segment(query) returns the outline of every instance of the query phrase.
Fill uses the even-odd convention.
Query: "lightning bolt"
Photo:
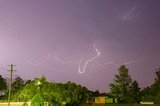
[[[67,64],[75,62],[73,61],[64,61],[57,57],[55,53],[53,53],[54,57],[54,61],[55,60],[63,64]]]
[[[93,46],[97,54],[97,55],[86,61],[83,67],[82,66],[82,71],[80,66],[83,59],[81,59],[78,65],[79,73],[84,73],[88,63],[93,61],[100,56],[101,53],[99,51],[96,47],[95,44]]]
[[[22,49],[23,53],[25,53],[25,58],[27,63],[32,65],[35,66],[39,66],[46,69],[50,70],[54,70],[53,69],[45,66],[42,66],[42,64],[48,61],[52,61],[55,62],[55,61],[60,63],[63,64],[67,64],[75,62],[76,61],[64,61],[57,57],[55,53],[49,52],[47,56],[45,56],[47,57],[37,62],[36,63],[31,61],[29,58],[30,57],[31,57],[28,53],[28,52]],[[60,72],[59,70],[58,72]]]
[[[113,65],[118,67],[121,66],[113,62],[109,62],[102,64],[96,61],[95,61],[98,66],[101,67],[112,64]]]
[[[25,52],[25,56],[27,63],[28,63],[32,65],[37,66],[47,61],[47,59],[48,61],[51,55],[51,53],[49,52],[46,58],[43,59],[35,63],[33,62],[29,59],[29,55],[28,52],[27,52],[23,50],[24,54]]]
[[[111,64],[117,67],[121,66],[122,64],[124,65],[131,64],[136,62],[141,58],[132,61],[124,62],[126,63],[116,64],[117,63],[110,61],[112,62],[109,62],[102,64],[95,60],[101,55],[101,53],[96,47],[94,43],[93,47],[96,52],[96,55],[90,59],[86,60],[83,66],[81,66],[83,59],[82,57],[78,63],[78,72],[81,74],[85,72],[87,66],[90,62],[94,62],[98,65],[96,66],[103,67],[107,65]],[[47,57],[43,59],[38,62],[35,63],[31,61],[30,62],[29,55],[26,51],[23,50],[23,51],[25,54],[26,59],[27,63],[31,64],[32,65],[36,66],[40,65],[49,60],[56,61],[61,63],[64,64],[77,63],[77,61],[64,61],[57,57],[58,56],[54,53],[51,54],[51,52],[48,53]],[[48,70],[48,67],[44,67],[47,68]],[[52,56],[53,54],[53,58]]]
[[[137,59],[132,61],[124,62],[126,63],[117,64],[113,62],[109,62],[102,64],[96,61],[94,62],[100,67],[101,67],[111,64],[117,67],[120,67],[122,65],[126,65],[138,62],[140,59],[141,61],[141,57]]]
[[[122,19],[123,21],[132,19],[133,18],[137,16],[139,14],[135,14],[133,13],[135,9],[135,5],[134,4],[124,16]]]
[[[128,14],[127,12],[123,18],[123,21],[128,20],[135,8],[135,6],[132,6],[131,10],[130,8],[128,12]]]
[[[83,67],[82,68],[81,70],[81,65],[83,58],[79,61],[78,66],[79,72],[80,74],[85,72],[86,68],[88,63],[93,61],[100,67],[101,67],[111,64],[117,67],[121,66],[122,65],[126,65],[138,62],[140,59],[141,61],[141,57],[135,60],[126,62],[125,63],[117,64],[114,62],[109,62],[102,64],[100,64],[100,63],[96,61],[96,57],[97,59],[99,57],[101,53],[100,52],[96,47],[94,43],[94,46],[93,46],[97,54],[97,55],[86,61]]]
[[[4,70],[8,69],[4,66],[0,65],[0,69]]]

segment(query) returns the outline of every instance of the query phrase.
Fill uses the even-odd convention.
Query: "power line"
[[[12,65],[7,65],[10,66],[10,70],[7,71],[10,71],[10,78],[9,89],[8,102],[8,106],[10,106],[11,93],[12,80],[12,77],[13,71],[17,71],[12,69],[14,68],[13,67],[17,65],[10,64]]]

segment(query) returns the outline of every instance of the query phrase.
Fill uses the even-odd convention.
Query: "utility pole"
[[[10,70],[7,71],[10,71],[10,79],[9,88],[8,101],[8,106],[10,106],[11,93],[12,80],[12,77],[13,71],[17,71],[15,70],[13,70],[13,66],[16,66],[12,64],[10,65],[8,66],[10,66]]]

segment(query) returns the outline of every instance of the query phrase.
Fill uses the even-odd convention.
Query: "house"
[[[117,100],[117,98],[110,98],[107,96],[97,96],[99,97],[94,97],[94,103],[100,104],[111,103],[118,103]]]

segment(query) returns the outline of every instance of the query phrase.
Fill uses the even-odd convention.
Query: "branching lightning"
[[[82,57],[78,63],[78,70],[80,74],[84,73],[86,70],[87,65],[91,62],[94,62],[98,65],[96,66],[103,67],[110,64],[115,66],[118,67],[121,65],[126,65],[138,62],[140,58],[136,59],[137,60],[129,61],[124,63],[118,64],[114,62],[110,61],[112,62],[109,62],[102,64],[95,60],[101,55],[101,53],[98,49],[98,47],[97,49],[94,43],[93,47],[96,52],[96,55],[90,59],[86,60],[83,66],[82,67],[83,59]],[[29,57],[30,57],[28,53],[25,51],[24,51],[27,63],[31,64],[32,65],[37,66],[42,64],[49,60],[55,61],[61,63],[61,64],[65,64],[76,63],[76,61],[64,61],[57,57],[55,53],[53,53],[49,52],[46,58],[43,59],[35,63],[30,60]]]
[[[117,64],[113,62],[109,62],[102,64],[96,61],[95,61],[98,66],[101,67],[112,64],[113,65],[118,67],[122,65],[126,65],[138,62],[141,58],[141,57],[137,59],[132,61],[124,62],[126,63]]]
[[[75,61],[64,61],[57,57],[55,53],[53,53],[53,57],[51,52],[47,53],[49,54],[46,56],[47,57],[35,63],[30,60],[30,59],[28,58],[32,56],[29,56],[28,52],[27,52],[23,50],[23,51],[25,54],[26,62],[29,64],[36,66],[38,66],[44,63],[49,60],[54,61],[61,62],[59,63],[66,64],[72,63]]]
[[[97,65],[101,67],[112,64],[113,65],[118,67],[121,66],[113,62],[109,62],[102,64],[96,61],[95,61]]]
[[[75,61],[64,61],[59,58],[54,54],[56,53],[52,54],[54,55],[54,60],[55,60],[63,64],[66,64],[74,62]]]
[[[100,67],[101,67],[111,64],[117,67],[121,66],[122,65],[126,65],[130,64],[135,63],[139,60],[142,58],[139,58],[135,60],[126,62],[125,63],[117,64],[113,62],[109,62],[102,64],[100,64],[100,63],[96,61],[96,57],[97,59],[99,57],[101,53],[100,52],[96,47],[94,43],[94,48],[97,54],[97,55],[90,59],[86,61],[83,67],[82,66],[82,70],[80,66],[81,64],[83,59],[82,58],[78,64],[79,73],[84,73],[86,69],[88,63],[93,61]]]
[[[134,4],[124,16],[122,19],[123,21],[132,19],[133,18],[137,16],[138,15],[133,13],[135,9],[135,5]]]
[[[0,64],[0,69],[5,70],[6,70],[6,67],[1,65]]]
[[[130,8],[128,12],[128,14],[127,12],[123,18],[123,21],[128,20],[135,8],[135,6],[132,6],[131,10]]]
[[[25,52],[25,56],[27,63],[28,63],[35,66],[39,65],[47,61],[47,59],[48,61],[51,55],[51,53],[49,52],[46,58],[43,59],[35,63],[33,62],[29,59],[29,55],[28,52],[27,52],[23,50],[24,54]]]
[[[97,55],[90,59],[86,61],[83,67],[82,66],[82,71],[80,66],[83,59],[81,59],[78,65],[79,71],[79,73],[84,73],[87,65],[88,63],[93,61],[98,57],[100,56],[100,52],[99,51],[95,46],[95,43],[93,46],[97,54]]]

